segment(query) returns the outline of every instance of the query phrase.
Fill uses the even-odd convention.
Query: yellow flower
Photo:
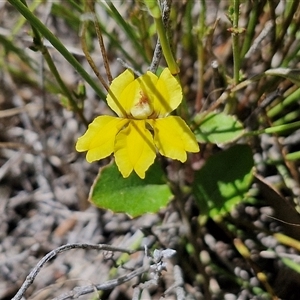
[[[199,152],[199,147],[195,137],[183,119],[177,116],[169,116],[170,113],[178,107],[182,100],[182,90],[180,85],[170,72],[169,68],[165,68],[159,77],[149,71],[145,74],[135,79],[133,72],[127,69],[113,80],[107,98],[107,102],[110,107],[119,117],[107,116],[100,116],[95,118],[88,128],[85,134],[79,138],[76,144],[76,150],[80,152],[88,151],[86,157],[87,161],[91,162],[102,159],[114,153],[116,163],[123,177],[128,177],[131,173],[134,170],[140,178],[145,178],[145,172],[154,162],[157,149],[161,155],[184,162],[188,159],[186,152]]]

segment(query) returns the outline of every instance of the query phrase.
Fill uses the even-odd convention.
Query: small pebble
[[[228,293],[224,295],[224,300],[236,300],[237,299],[236,295],[229,293]]]

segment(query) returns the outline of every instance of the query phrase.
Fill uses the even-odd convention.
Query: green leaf
[[[168,185],[166,183],[163,172],[159,166],[155,164],[150,167],[146,174],[146,178],[144,179],[139,178],[134,172],[127,178],[123,178],[118,169],[115,163],[113,163],[101,169],[94,183],[90,193],[90,197],[89,201],[98,207],[111,210],[114,212],[122,212],[126,213],[132,217],[136,217],[145,213],[156,213],[162,208],[166,206],[173,196]]]
[[[299,86],[300,86],[300,70],[298,69],[280,68],[276,68],[274,69],[270,69],[266,71],[265,72],[266,75],[270,75],[283,77],[290,80],[293,83]]]
[[[208,143],[223,144],[234,141],[243,135],[244,131],[242,123],[237,120],[235,116],[229,115],[222,113],[213,112],[209,113],[204,112],[196,116],[194,121],[198,124],[200,124],[195,131],[195,134],[198,142],[203,143]]]
[[[298,273],[300,273],[300,265],[296,262],[289,258],[287,258],[283,257],[282,259],[281,257],[282,262],[287,266],[293,270]]]
[[[193,188],[197,203],[200,209],[202,216],[207,216],[214,218],[221,216],[232,210],[232,208],[243,200],[245,195],[249,188],[253,177],[252,171],[254,163],[251,148],[246,145],[236,145],[209,158],[205,164],[195,175],[195,179]]]

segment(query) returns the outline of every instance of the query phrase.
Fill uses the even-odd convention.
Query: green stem
[[[286,159],[291,161],[296,160],[300,160],[300,151],[296,151],[296,152],[286,154]]]
[[[233,4],[232,23],[231,34],[232,40],[233,62],[233,82],[234,86],[238,85],[239,84],[240,76],[239,77],[240,69],[240,59],[239,38],[240,30],[238,26],[239,18],[239,0],[232,0]],[[235,112],[237,104],[237,102],[234,91],[229,96],[228,101],[225,107],[225,111],[229,114],[231,114]]]
[[[149,60],[143,48],[140,43],[140,41],[135,32],[124,19],[120,14],[114,5],[111,0],[106,0],[106,3],[111,11],[111,13],[116,21],[124,30],[135,47],[138,51],[143,57],[146,62],[149,63]]]
[[[193,54],[195,53],[194,44],[194,33],[193,35],[194,27],[194,23],[192,14],[194,5],[194,2],[192,1],[187,1],[186,11],[185,14],[186,14],[185,19],[186,24],[187,28],[185,35],[185,37],[187,45],[187,50],[188,48],[189,53]],[[201,12],[201,14],[199,14],[199,21],[200,19],[200,18],[205,18],[206,16],[207,15],[203,13],[205,12]],[[202,6],[205,10],[205,1],[203,0],[201,0],[202,4]]]
[[[233,52],[234,72],[234,83],[236,86],[239,82],[240,62],[240,58],[239,39],[238,25],[239,19],[239,4],[240,6],[239,0],[233,0],[234,4],[233,22],[233,26],[232,39],[233,43],[232,48],[233,46]]]
[[[30,23],[32,27],[37,29],[54,47],[74,68],[91,87],[93,88],[100,98],[105,99],[106,96],[99,86],[85,70],[81,65],[75,58],[66,48],[61,42],[34,14],[19,0],[9,0],[7,1],[16,8]]]
[[[112,48],[118,49],[121,53],[121,57],[122,55],[126,61],[132,65],[135,69],[140,71],[141,67],[137,60],[136,60],[122,47],[122,43],[121,45],[120,42],[112,32],[109,32],[107,26],[100,21],[98,17],[98,20],[100,29],[103,33],[103,34],[107,36],[110,42]]]
[[[82,111],[78,106],[71,93],[65,84],[60,75],[56,67],[48,50],[44,45],[42,39],[38,30],[31,24],[33,35],[34,49],[40,51],[42,54],[47,63],[52,74],[55,78],[60,87],[60,88],[62,92],[68,99],[74,112],[76,112],[80,117],[86,126],[88,123],[84,116]],[[22,0],[22,3],[27,7],[26,1]]]
[[[277,165],[276,165],[278,172],[281,176],[287,188],[291,191],[293,200],[297,207],[298,206],[299,208],[299,202],[297,198],[298,198],[294,193],[296,187],[295,185],[295,181],[292,177],[290,171],[287,167],[286,164],[279,164]]]
[[[299,110],[295,110],[288,113],[281,118],[273,122],[273,126],[276,126],[285,124],[293,121],[298,119],[299,121],[300,117],[300,112]]]
[[[299,31],[300,23],[300,18],[299,13],[296,18],[296,22],[295,22],[290,30],[290,43],[286,45],[284,50],[282,54],[283,54],[283,59],[281,65],[281,67],[288,67],[291,61],[293,60],[297,60],[297,57],[300,50],[300,45],[298,44],[292,47],[291,47],[293,44],[296,39],[297,41],[297,35]]]
[[[78,12],[83,13],[83,8],[79,5],[77,1],[71,0],[69,0],[69,1],[73,8],[75,8]]]
[[[243,58],[249,49],[251,45],[251,42],[255,33],[255,29],[257,25],[258,21],[259,3],[259,1],[254,1],[253,5],[252,3],[249,5],[253,6],[251,10],[250,16],[246,31],[240,58]]]
[[[204,83],[205,63],[205,53],[204,40],[206,28],[205,26],[206,12],[206,4],[204,0],[201,0],[201,14],[199,14],[199,25],[198,38],[197,45],[198,67],[198,81],[197,94],[195,104],[195,111],[198,112],[200,111],[202,107],[202,103],[204,87]]]
[[[292,123],[281,125],[275,126],[259,130],[255,131],[248,132],[244,135],[248,136],[259,135],[266,133],[265,134],[279,133],[282,132],[289,130],[299,129],[300,127],[300,121],[297,121]]]
[[[175,76],[179,73],[179,68],[176,62],[171,49],[170,43],[168,39],[164,24],[163,23],[162,17],[161,10],[157,1],[155,0],[146,0],[144,2],[145,4],[148,8],[150,13],[154,19],[156,26],[157,33],[159,38],[164,56],[171,73]]]
[[[67,87],[61,77],[53,61],[47,48],[43,45],[39,49],[47,63],[51,72],[55,78],[59,85],[63,93],[68,99],[71,106],[74,112],[78,114],[83,122],[86,126],[88,125],[88,121],[86,119],[83,114],[82,109],[79,108],[75,100],[74,99],[72,94]]]
[[[281,25],[279,34],[278,34],[276,42],[273,49],[274,53],[281,47],[283,40],[285,37],[287,33],[287,31],[293,20],[294,15],[297,9],[298,4],[299,5],[298,1],[288,1],[285,7],[284,15],[285,15],[284,21],[279,25]]]
[[[287,97],[281,102],[279,103],[268,111],[267,114],[269,118],[272,118],[279,114],[284,108],[290,105],[299,101],[300,95],[300,88],[297,89],[297,90]]]
[[[26,23],[26,19],[21,17],[17,22],[15,22],[14,26],[11,31],[9,39],[12,40],[14,36],[18,34],[22,27],[23,27],[24,23]],[[35,11],[38,7],[38,6],[42,4],[41,2],[35,1],[32,4],[31,2],[29,8],[31,11]],[[27,5],[26,2],[22,1],[24,5],[28,6]]]
[[[179,73],[179,68],[175,60],[171,49],[170,44],[167,38],[166,32],[161,18],[154,18],[155,22],[157,30],[157,31],[161,45],[167,64],[170,70],[171,74],[176,75]]]

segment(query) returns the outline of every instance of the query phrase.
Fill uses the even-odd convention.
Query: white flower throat
[[[132,116],[136,119],[145,119],[149,117],[153,112],[153,109],[149,102],[148,96],[143,92],[141,90],[140,95],[141,96],[138,100],[138,102],[134,103],[134,104],[130,111]]]

